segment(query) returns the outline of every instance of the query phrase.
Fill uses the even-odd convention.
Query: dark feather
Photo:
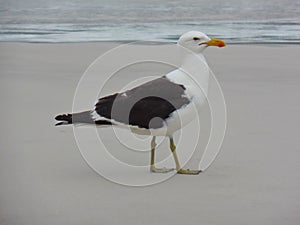
[[[115,120],[115,121],[136,126],[143,128],[159,128],[163,126],[163,120],[167,119],[174,111],[186,105],[190,102],[188,98],[183,96],[185,89],[183,85],[179,85],[169,81],[165,76],[146,83],[137,87],[122,93],[118,93],[108,96],[99,99],[95,107],[96,112],[101,116],[106,118]],[[157,117],[162,119],[158,120],[152,120]]]
[[[89,111],[85,111],[83,112],[71,114],[64,114],[56,116],[55,119],[62,122],[55,124],[55,126],[71,124],[82,123],[92,124],[101,125],[111,125],[111,123],[109,121],[101,120],[94,121],[91,116],[91,112]]]

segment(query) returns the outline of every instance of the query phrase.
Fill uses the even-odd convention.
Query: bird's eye
[[[197,37],[194,37],[193,40],[196,40],[194,41],[199,40],[201,39]]]

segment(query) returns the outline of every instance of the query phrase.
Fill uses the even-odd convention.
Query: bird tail
[[[63,122],[59,122],[55,124],[55,126],[64,125],[72,124],[72,114],[60,114],[62,115],[58,115],[54,118],[58,121],[62,121]]]
[[[62,122],[60,122],[56,123],[55,126],[64,125],[75,124],[80,123],[87,124],[106,125],[112,125],[112,123],[108,121],[104,120],[100,120],[94,121],[92,118],[91,111],[83,111],[85,112],[81,112],[72,114],[61,114],[56,116],[55,119]]]
[[[66,125],[78,123],[84,123],[93,124],[94,122],[93,118],[92,120],[91,112],[89,111],[83,111],[85,112],[81,112],[72,114],[65,114],[57,115],[55,118],[56,120],[61,121],[63,121],[56,124],[54,125],[57,126],[62,125]]]

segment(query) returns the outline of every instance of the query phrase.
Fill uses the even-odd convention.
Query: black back
[[[185,89],[183,85],[179,85],[172,82],[165,77],[162,77],[146,83],[125,92],[113,94],[99,99],[95,107],[96,112],[101,116],[106,118],[115,120],[115,121],[136,126],[143,128],[159,128],[163,126],[163,120],[167,119],[174,111],[186,105],[190,102],[188,98],[184,96]],[[155,118],[161,118],[159,119],[153,119]]]

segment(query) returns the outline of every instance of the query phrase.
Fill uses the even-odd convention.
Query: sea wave
[[[169,41],[175,41],[183,33],[190,30],[199,30],[204,32],[211,36],[222,38],[229,43],[300,43],[300,22],[293,20],[281,20],[275,21],[208,21],[199,23],[195,22],[167,23],[116,24],[80,23],[79,24],[65,23],[60,24],[52,23],[26,24],[0,24],[0,42],[43,42],[47,43],[56,42],[82,42],[105,41],[119,41],[140,40]]]

